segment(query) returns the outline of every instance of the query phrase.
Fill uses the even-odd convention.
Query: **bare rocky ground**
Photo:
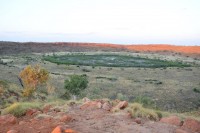
[[[11,115],[0,116],[0,133],[61,133],[200,133],[200,122],[190,119],[181,122],[178,117],[172,116],[167,118],[163,118],[159,121],[151,121],[146,119],[136,118],[131,118],[130,114],[125,110],[121,110],[115,114],[111,111],[114,107],[107,107],[102,104],[102,101],[88,101],[83,104],[78,104],[71,102],[68,107],[68,109],[50,106],[46,106],[41,111],[37,110],[31,109],[27,111],[25,116],[18,118]],[[119,105],[121,102],[114,108],[124,109],[128,105],[124,104]]]

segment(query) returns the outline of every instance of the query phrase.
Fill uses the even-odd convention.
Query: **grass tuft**
[[[129,105],[128,109],[127,109],[130,114],[131,112],[131,116],[135,118],[139,117],[142,118],[146,118],[152,120],[159,120],[159,117],[162,117],[162,115],[159,111],[159,113],[151,109],[144,108],[141,104],[137,103],[132,103],[134,104],[129,104]]]
[[[5,114],[12,114],[17,117],[23,116],[26,112],[28,109],[40,109],[42,105],[43,104],[37,103],[25,102],[21,102],[19,103],[15,103],[4,109],[2,112],[3,116]]]

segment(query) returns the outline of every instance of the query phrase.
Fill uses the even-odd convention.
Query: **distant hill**
[[[28,53],[38,53],[57,52],[62,52],[66,51],[71,52],[78,52],[97,51],[110,51],[117,52],[121,51],[146,52],[150,52],[169,53],[173,53],[187,55],[195,55],[200,56],[200,46],[180,46],[161,44],[147,44],[143,45],[139,44],[129,45],[121,45],[102,43],[89,43],[69,42],[64,42],[46,43],[27,42],[23,43],[19,42],[7,42],[1,41],[0,44],[0,53],[1,55],[6,54]]]

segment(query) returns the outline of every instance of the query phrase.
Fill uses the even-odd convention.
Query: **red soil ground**
[[[96,46],[99,46],[113,48],[120,48],[136,51],[145,52],[143,51],[150,52],[167,51],[182,53],[191,54],[200,54],[200,46],[180,46],[170,45],[156,44],[142,45],[138,44],[132,45],[123,45],[107,44],[96,44]],[[88,46],[94,47],[95,46],[94,44],[90,45],[88,43],[87,47]]]
[[[100,100],[96,101],[86,102],[82,105],[78,104],[71,104],[68,108],[61,106],[64,110],[57,109],[52,106],[46,106],[42,111],[32,110],[27,111],[26,115],[19,118],[15,118],[14,116],[11,116],[6,119],[1,116],[0,119],[0,133],[65,133],[59,130],[54,131],[57,126],[62,127],[65,132],[66,133],[195,133],[200,131],[200,122],[195,120],[190,119],[186,120],[182,123],[178,117],[173,116],[161,119],[161,121],[151,121],[147,119],[133,118],[130,115],[126,110],[121,110],[117,113],[113,113],[107,109],[108,107],[104,106],[106,101]],[[121,109],[122,107],[126,107],[128,105],[124,102],[120,102],[119,104],[113,107]],[[6,132],[10,130],[15,130],[15,132]],[[66,132],[67,131],[72,131],[74,132]],[[102,106],[101,102],[104,102]],[[109,107],[111,109],[113,108]]]
[[[200,54],[200,46],[180,46],[164,44],[141,44],[127,45],[123,45],[109,44],[103,43],[105,44],[95,43],[71,43],[71,45],[75,46],[90,47],[94,47],[99,48],[97,47],[108,48],[121,49],[134,51],[145,52],[160,52],[164,51],[169,52],[174,52],[186,54]],[[62,43],[55,43],[58,44],[64,44]]]
[[[171,51],[180,53],[193,54],[200,54],[200,46],[182,46],[166,45],[134,45],[128,46],[126,45],[125,47],[130,50],[143,51],[154,51],[152,52],[156,51],[154,52],[159,51]]]

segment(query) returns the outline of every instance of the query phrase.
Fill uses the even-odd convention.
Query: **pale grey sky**
[[[72,42],[99,42],[125,44],[147,44],[151,43],[185,45],[200,45],[200,0],[0,0],[0,40],[7,41],[42,41],[47,42],[52,41],[61,42],[59,41]]]

